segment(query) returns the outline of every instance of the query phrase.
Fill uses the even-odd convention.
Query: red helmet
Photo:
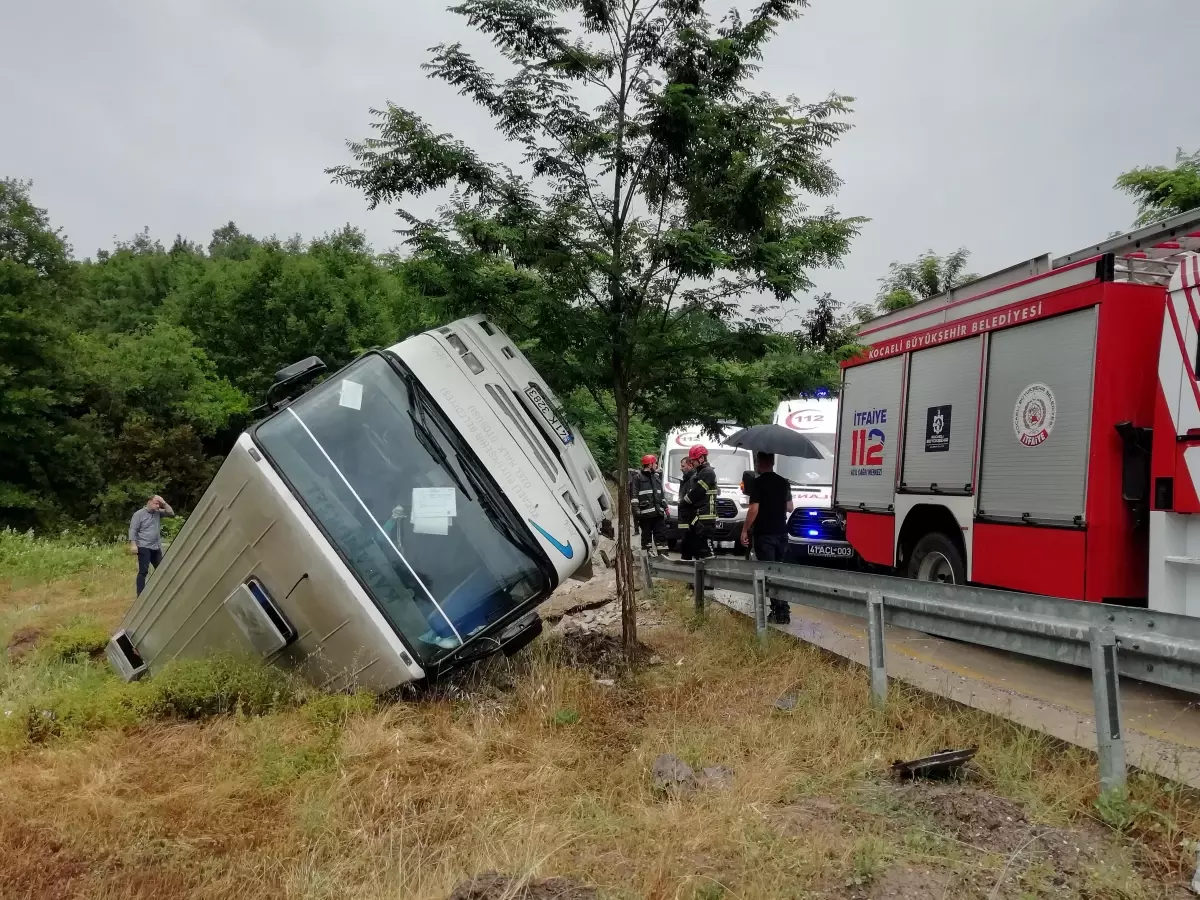
[[[642,457],[641,464],[644,466],[651,466],[657,464],[657,457],[651,454],[649,454]]]
[[[698,444],[691,447],[688,454],[689,459],[696,461],[702,458],[706,458],[708,454],[707,448],[702,445]]]

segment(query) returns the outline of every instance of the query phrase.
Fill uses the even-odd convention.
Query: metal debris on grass
[[[891,773],[899,779],[916,778],[950,778],[957,777],[965,766],[977,753],[978,747],[954,750],[942,750],[930,756],[906,761],[897,760],[891,767]]]

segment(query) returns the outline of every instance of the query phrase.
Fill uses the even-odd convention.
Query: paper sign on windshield
[[[355,410],[360,410],[362,401],[363,388],[362,384],[347,380],[342,380],[340,387],[339,405]]]
[[[456,492],[454,487],[418,487],[412,489],[412,506],[411,521],[415,533],[443,535],[448,534],[450,521],[456,514]]]

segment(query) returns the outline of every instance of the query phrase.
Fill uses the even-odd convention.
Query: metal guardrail
[[[887,699],[883,631],[887,624],[959,641],[1084,668],[1092,671],[1102,786],[1121,787],[1125,778],[1118,681],[1121,676],[1200,694],[1200,619],[1131,608],[965,586],[944,585],[901,578],[805,566],[716,558],[695,562],[643,558],[643,576],[649,585],[656,578],[692,583],[698,610],[703,608],[705,590],[720,589],[753,595],[756,629],[765,634],[767,599],[775,599],[867,619],[872,698],[879,704]]]

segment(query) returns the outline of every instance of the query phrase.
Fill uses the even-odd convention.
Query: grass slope
[[[611,898],[994,897],[1168,898],[1189,875],[1200,812],[1196,794],[1137,777],[1130,798],[1097,806],[1092,755],[974,711],[897,687],[884,713],[870,709],[863,671],[778,635],[759,647],[746,620],[718,608],[696,621],[681,591],[657,595],[665,625],[642,635],[663,662],[608,685],[565,663],[561,647],[551,639],[479,678],[406,703],[323,696],[281,674],[230,658],[188,667],[135,687],[119,684],[91,653],[129,603],[131,563],[116,550],[0,535],[0,642],[22,633],[36,635],[21,659],[0,662],[0,893],[14,897],[334,898],[444,900],[462,879],[491,869],[522,877],[564,875],[595,886]],[[981,746],[972,789],[896,788],[882,775],[890,761],[970,743]],[[735,770],[732,786],[669,799],[656,793],[647,774],[656,755],[673,752],[694,766],[724,764]],[[787,691],[798,695],[794,712],[778,713],[773,702]]]

